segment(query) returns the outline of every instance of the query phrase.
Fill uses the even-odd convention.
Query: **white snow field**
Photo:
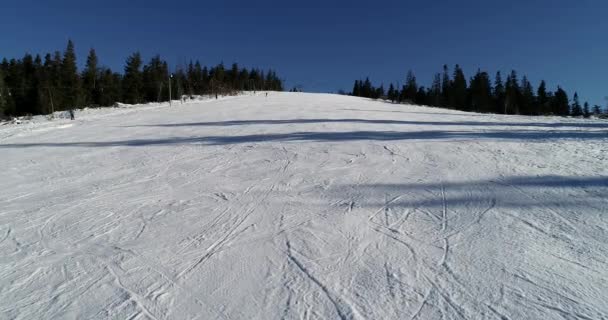
[[[77,116],[76,121],[58,120],[44,126],[44,131],[11,125],[0,127],[0,319],[589,319],[608,319],[608,121],[488,115],[393,104],[337,95],[271,92],[268,97],[260,95],[136,110],[97,117]]]

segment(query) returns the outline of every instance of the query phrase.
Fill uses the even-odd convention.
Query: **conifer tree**
[[[5,58],[2,63],[2,68],[0,71],[0,73],[5,73],[0,78],[3,82],[0,93],[3,96],[4,104],[2,113],[5,115],[19,115],[19,111],[16,106],[14,97],[10,86],[10,82],[9,75],[11,70],[10,69],[11,64],[9,64]]]
[[[417,83],[416,78],[411,70],[409,70],[406,77],[405,85],[404,90],[402,94],[402,101],[404,101],[410,103],[416,103],[416,96],[418,91],[418,87]]]
[[[256,91],[260,89],[258,84],[260,75],[259,76],[259,71],[255,69],[252,69],[249,74],[248,85],[248,90]],[[211,78],[213,78],[213,68],[211,73],[210,71],[209,77],[209,81],[210,85],[209,84],[209,89],[212,90],[211,87]],[[202,71],[205,72],[205,70]]]
[[[362,96],[361,95],[361,90],[360,81],[356,79],[353,88],[352,95],[358,97]]]
[[[454,72],[454,78],[450,90],[450,104],[455,108],[462,110],[469,110],[468,106],[466,106],[467,94],[467,84],[465,76],[462,70],[458,64],[456,64]]]
[[[441,82],[441,74],[437,73],[434,78],[429,94],[430,104],[433,106],[441,106],[442,99]]]
[[[123,99],[125,103],[135,104],[143,102],[143,84],[141,66],[142,68],[142,62],[140,52],[136,52],[127,58],[124,75],[123,86]]]
[[[7,110],[8,95],[8,91],[5,84],[4,77],[2,70],[0,70],[0,118],[4,116]]]
[[[239,67],[237,63],[233,63],[230,72],[230,78],[231,84],[233,89],[238,90],[239,86]],[[272,73],[269,72],[268,76],[270,77],[268,80],[273,81],[272,77]]]
[[[64,53],[61,65],[61,81],[63,92],[65,93],[63,101],[62,109],[71,109],[79,107],[82,103],[82,99],[80,87],[80,79],[77,70],[77,64],[75,51],[73,42],[69,39],[66,50]]]
[[[56,52],[44,55],[44,60],[38,55],[25,54],[22,59],[2,59],[0,66],[1,79],[0,98],[1,114],[18,116],[28,114],[44,114],[59,110],[76,108],[85,105],[107,106],[119,101],[134,103],[162,100],[168,98],[168,64],[157,56],[141,71],[142,65],[140,53],[134,54],[127,59],[124,76],[106,68],[100,68],[97,56],[93,48],[89,52],[85,67],[79,75],[73,41],[68,41],[65,52]],[[269,70],[265,73],[253,69],[251,73],[246,69],[240,70],[235,63],[231,70],[226,72],[221,64],[211,69],[211,76],[207,67],[203,69],[198,61],[194,65],[190,63],[187,76],[180,68],[176,73],[174,87],[177,96],[184,93],[209,93],[210,82],[223,93],[229,93],[247,87],[270,90],[283,90],[282,83],[274,70]],[[371,95],[380,96],[383,90],[372,88]]]
[[[576,91],[573,98],[573,102],[571,108],[571,115],[575,117],[578,117],[583,115],[583,111],[580,104],[579,99],[577,92]]]
[[[199,95],[203,94],[203,85],[202,68],[200,62],[197,60],[194,65],[194,72],[191,80],[194,92]],[[238,85],[238,90],[244,90],[242,83],[242,81],[240,81]]]
[[[96,53],[94,49],[90,49],[82,76],[83,89],[85,98],[85,105],[100,105],[100,91],[98,85],[98,59]]]
[[[239,74],[239,90],[250,90],[249,85],[249,78],[250,80],[249,70],[245,68],[242,68]],[[205,83],[204,68],[202,74],[203,83]]]
[[[470,100],[471,106],[473,111],[478,112],[492,112],[492,89],[489,76],[486,72],[482,72],[481,70],[478,70],[477,73],[471,81],[470,88]]]
[[[585,102],[583,108],[583,114],[584,118],[589,118],[591,115],[590,107],[588,102]]]
[[[173,73],[173,78],[172,85],[173,85],[172,89],[175,94],[174,98],[182,99],[182,97],[186,94],[187,76],[185,71],[180,67]],[[218,93],[224,93],[222,89],[223,89],[222,85],[221,84],[217,87],[220,89]]]
[[[46,90],[43,88],[46,84],[46,79],[47,77],[40,54],[36,54],[34,61],[34,69],[33,80],[32,84],[33,86],[31,94],[35,96],[34,100],[35,102],[34,111],[35,109],[35,114],[44,114],[48,109],[48,96]]]
[[[498,71],[495,77],[493,94],[494,102],[494,113],[504,113],[506,106],[505,97],[506,93],[505,92],[505,88],[502,79],[501,73],[502,72]]]
[[[521,83],[522,86],[521,91],[521,97],[520,101],[521,109],[521,113],[525,115],[537,115],[541,112],[535,106],[535,99],[534,92],[533,88],[531,84],[528,80],[526,76],[523,76]]]
[[[559,86],[553,98],[552,106],[552,110],[554,114],[562,116],[566,116],[569,115],[569,102],[567,93],[560,87]]]
[[[225,69],[223,63],[220,63],[219,65],[215,67],[213,74],[213,78],[217,83],[221,83],[224,81],[225,73]],[[261,76],[256,79],[258,90],[262,90],[263,88],[263,83],[262,79],[264,78],[263,74],[259,74]]]
[[[520,114],[520,107],[519,103],[521,99],[520,96],[520,88],[516,71],[512,70],[507,80],[505,87],[505,114]]]
[[[542,80],[537,90],[537,100],[536,102],[538,106],[539,114],[550,114],[549,99],[548,94],[546,88],[546,84],[544,80]]]
[[[449,108],[451,108],[450,103],[450,92],[451,84],[448,67],[449,66],[445,65],[443,67],[443,72],[441,89],[442,95],[442,101],[441,106]]]
[[[422,86],[418,88],[418,89],[415,96],[415,100],[414,100],[417,105],[427,105],[429,104],[427,100],[428,100],[427,96],[427,92],[424,86]]]
[[[385,90],[383,85],[382,83],[380,87],[375,89],[374,91],[375,93],[373,98],[375,99],[379,99],[384,97],[385,95]]]
[[[61,70],[62,66],[62,57],[60,51],[55,51],[50,62],[50,64],[47,70],[47,74],[49,78],[50,91],[50,95],[52,98],[55,110],[60,110],[64,109],[60,106],[64,105],[64,102],[66,94],[62,82],[62,74]]]
[[[602,111],[600,105],[594,105],[593,110],[593,115],[598,116],[602,114]]]
[[[207,94],[211,92],[210,85],[210,77],[209,70],[207,66],[205,66],[202,70],[202,82],[201,89],[203,94]],[[254,90],[254,89],[250,84],[251,74],[249,73],[241,77],[246,84],[246,89],[244,90]]]
[[[144,97],[145,101],[169,101],[168,84],[169,73],[166,62],[162,60],[159,55],[155,55],[150,60],[143,68],[142,76],[142,80],[144,88]]]
[[[188,95],[193,96],[194,94],[194,72],[195,74],[194,64],[192,60],[191,59],[188,65],[188,69],[186,75],[186,86],[187,90],[186,90]]]
[[[38,81],[36,71],[36,67],[33,56],[27,53],[20,62],[18,60],[16,63],[18,67],[21,80],[16,90],[17,106],[19,106],[24,113],[31,114],[36,114],[40,113],[39,106]]]
[[[41,114],[48,114],[53,113],[56,101],[53,101],[52,92],[56,89],[52,87],[52,59],[51,55],[47,53],[38,65],[38,73],[37,71],[38,84],[39,102],[40,104],[39,109]]]
[[[266,73],[266,77],[264,83],[264,90],[269,90],[272,86],[273,78],[272,71],[270,70]],[[232,80],[233,79],[229,80],[232,81]]]
[[[361,92],[362,90],[362,96],[366,98],[370,98],[372,93],[372,86],[368,76],[362,86]]]
[[[100,99],[99,104],[102,106],[110,106],[114,105],[117,101],[122,101],[123,94],[122,93],[122,77],[120,74],[112,72],[109,68],[105,68],[99,71],[100,77],[98,86],[100,91]]]
[[[396,103],[395,102],[397,98],[397,93],[395,89],[393,84],[391,83],[389,86],[388,94],[388,98],[392,103]]]

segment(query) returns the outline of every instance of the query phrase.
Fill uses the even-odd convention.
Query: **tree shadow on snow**
[[[554,123],[532,122],[528,123],[524,122],[497,122],[475,121],[455,121],[451,122],[441,121],[420,121],[396,120],[374,119],[364,119],[349,118],[345,119],[291,119],[269,120],[240,120],[207,122],[178,123],[126,126],[129,127],[194,127],[198,126],[205,127],[223,127],[253,125],[277,125],[300,124],[344,123],[366,124],[401,125],[408,125],[412,126],[416,125],[437,126],[461,126],[468,127],[482,126],[517,127],[561,128],[567,127],[578,128],[593,128],[608,129],[608,122],[574,122],[570,123],[566,122]]]
[[[435,141],[439,142],[477,140],[504,141],[535,141],[574,140],[602,140],[608,138],[608,132],[602,131],[557,130],[545,131],[508,131],[497,130],[493,131],[415,131],[409,132],[387,131],[359,131],[337,132],[301,132],[266,134],[235,135],[198,137],[175,137],[156,139],[141,139],[109,141],[73,142],[51,142],[29,143],[0,144],[0,148],[51,147],[105,147],[128,146],[162,146],[178,144],[227,145],[250,143],[283,142],[336,142],[359,141]]]
[[[489,206],[495,204],[504,208],[552,207],[560,211],[575,208],[579,211],[583,208],[590,211],[605,212],[608,208],[608,177],[604,176],[585,177],[543,176],[531,177],[508,177],[489,180],[458,182],[415,183],[381,184],[341,185],[336,192],[340,194],[340,190],[354,190],[358,193],[365,195],[364,199],[378,199],[377,202],[367,202],[359,205],[370,207],[381,207],[390,203],[390,207],[408,207],[413,208],[426,207],[469,208],[478,204]],[[574,197],[567,192],[579,191]],[[497,197],[499,204],[495,203]]]

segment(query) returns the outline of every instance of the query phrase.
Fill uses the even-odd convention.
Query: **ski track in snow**
[[[388,103],[335,95],[294,93],[271,93],[176,105],[124,110],[89,110],[73,122],[62,120],[25,126],[0,126],[0,150],[3,167],[0,198],[0,319],[503,319],[608,319],[608,122],[597,120],[487,115]]]

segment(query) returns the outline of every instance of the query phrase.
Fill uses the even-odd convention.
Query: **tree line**
[[[20,59],[3,59],[0,65],[0,117],[32,114],[44,114],[81,107],[96,107],[111,106],[119,102],[134,104],[140,103],[168,101],[170,92],[173,98],[179,98],[185,95],[226,94],[233,94],[240,91],[251,91],[260,90],[283,91],[283,82],[273,70],[264,71],[257,69],[241,68],[236,62],[226,69],[222,63],[212,67],[202,66],[199,61],[190,61],[187,67],[177,67],[172,73],[167,63],[158,55],[152,57],[145,65],[139,52],[132,53],[126,60],[123,73],[114,72],[110,68],[102,66],[94,49],[90,49],[84,69],[80,72],[77,67],[77,59],[73,43],[70,39],[64,52],[47,53],[44,57],[27,53]]]
[[[520,80],[516,71],[511,71],[504,82],[500,71],[496,73],[493,82],[487,72],[478,70],[474,76],[467,81],[463,71],[458,64],[451,75],[448,66],[444,64],[443,73],[435,74],[431,86],[427,88],[418,85],[415,75],[412,71],[408,72],[403,86],[399,88],[391,83],[386,90],[383,85],[375,87],[368,78],[355,81],[351,95],[375,99],[386,99],[396,103],[408,103],[484,113],[535,115],[581,116],[588,117],[593,114],[599,115],[604,112],[599,105],[591,106],[586,102],[582,105],[576,92],[571,101],[566,91],[558,86],[555,92],[548,90],[545,81],[541,81],[536,91],[525,75]]]

